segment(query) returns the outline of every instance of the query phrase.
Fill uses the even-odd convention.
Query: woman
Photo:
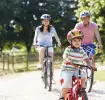
[[[37,48],[36,49],[39,53],[39,63],[38,68],[42,68],[42,66],[44,55],[45,48],[43,47],[36,46],[39,45],[43,45],[47,46],[45,45],[50,46],[52,45],[52,36],[53,38],[53,35],[58,43],[59,48],[61,45],[60,39],[59,38],[54,27],[50,24],[51,18],[49,14],[43,14],[41,17],[42,25],[38,26],[35,31],[34,41],[33,45]],[[49,55],[52,56],[53,59],[53,47],[50,47],[48,50]]]

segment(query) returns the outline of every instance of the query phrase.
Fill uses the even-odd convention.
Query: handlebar
[[[51,46],[45,45],[35,45],[38,46],[48,48],[52,47],[56,48],[57,47],[56,44],[52,44]]]
[[[81,67],[79,67],[80,69],[84,67],[90,69],[91,69],[93,68],[86,65],[76,64],[74,65],[79,66]]]
[[[90,66],[78,64],[74,64],[81,67],[79,67],[80,69],[84,68],[84,67],[94,71],[97,71],[97,68],[95,69]]]

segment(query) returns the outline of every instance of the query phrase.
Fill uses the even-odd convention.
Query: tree
[[[75,26],[73,25],[77,22],[73,19],[74,17],[74,13],[73,11],[76,7],[76,2],[75,4],[74,0],[68,1],[70,0],[57,0],[59,1],[53,0],[30,0],[28,1],[24,0],[21,2],[19,2],[21,6],[22,7],[16,8],[19,10],[17,14],[16,13],[15,21],[20,25],[21,25],[23,30],[21,32],[20,30],[19,37],[19,41],[20,39],[23,40],[25,43],[28,51],[29,51],[33,41],[34,31],[34,30],[36,27],[36,26],[40,25],[40,16],[44,13],[48,13],[50,14],[52,18],[52,22],[55,27],[56,27],[58,35],[63,41],[66,37],[67,32],[72,28]]]
[[[23,42],[26,46],[28,52],[29,52],[32,45],[34,35],[34,31],[37,26],[40,25],[40,16],[44,13],[48,13],[51,15],[52,19],[52,23],[55,27],[57,31],[59,37],[61,38],[63,44],[66,39],[66,35],[69,30],[73,28],[76,22],[74,15],[74,10],[76,7],[76,2],[73,0],[27,0],[1,0],[0,3],[0,14],[1,12],[0,20],[0,24],[3,28],[1,29],[3,30],[0,34],[2,34],[2,35],[4,39],[3,41],[5,40],[4,44],[9,41],[10,42]],[[5,33],[5,38],[4,36]]]

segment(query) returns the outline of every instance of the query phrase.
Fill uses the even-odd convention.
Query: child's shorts
[[[64,88],[72,88],[72,76],[78,77],[78,69],[74,71],[62,70],[61,73],[61,79],[65,80],[63,81],[65,82],[63,82],[61,87]],[[81,73],[81,78],[87,78],[87,74],[85,70],[82,70]]]

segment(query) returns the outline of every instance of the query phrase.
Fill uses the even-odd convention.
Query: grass
[[[36,67],[38,63],[38,59],[34,59],[33,61],[29,61],[28,64],[29,65],[27,70],[26,63],[26,62],[19,63],[15,63],[14,65],[15,71],[13,70],[12,65],[11,63],[9,67],[10,67],[10,68],[9,72],[8,70],[4,70],[5,71],[1,70],[0,71],[0,76],[2,72],[3,76],[5,72],[5,74],[12,73],[16,72],[14,73],[29,71],[37,70],[37,67]],[[104,81],[105,81],[105,77],[102,76],[105,76],[105,70],[103,71],[99,71],[95,72],[95,80]],[[62,61],[62,57],[60,56],[56,56],[54,59],[54,67],[55,69],[59,69],[61,67]],[[102,62],[97,62],[96,65],[99,66],[102,64]],[[7,69],[8,66],[7,65],[9,64],[5,63],[5,69]],[[1,62],[0,65],[2,69],[3,64]],[[103,63],[104,64],[105,64],[105,60]],[[21,60],[20,57],[19,59]]]
[[[105,70],[100,71],[102,70],[95,72],[95,80],[104,81],[105,81]]]

